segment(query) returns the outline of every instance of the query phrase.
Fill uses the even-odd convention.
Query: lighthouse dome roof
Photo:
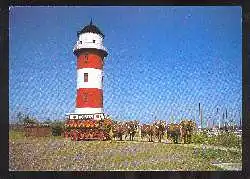
[[[92,19],[90,23],[90,24],[84,27],[82,30],[77,32],[78,37],[80,34],[90,32],[95,33],[101,35],[104,39],[104,34],[102,33],[98,27],[92,24]]]

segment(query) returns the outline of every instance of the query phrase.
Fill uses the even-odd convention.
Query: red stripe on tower
[[[87,53],[89,54],[86,53],[82,54],[77,58],[77,69],[86,68],[92,68],[99,69],[103,69],[103,58],[102,60],[101,56],[95,54]]]
[[[102,108],[103,106],[103,91],[101,89],[93,88],[81,88],[77,90],[77,98],[76,107],[79,108],[91,107],[92,108]]]

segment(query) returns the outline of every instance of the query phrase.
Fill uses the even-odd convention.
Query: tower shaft
[[[103,76],[102,77],[103,71],[103,58],[100,54],[96,54],[90,50],[88,52],[84,52],[80,54],[77,58],[77,91],[76,106],[75,113],[86,114],[104,113],[103,112],[103,92],[102,88]]]

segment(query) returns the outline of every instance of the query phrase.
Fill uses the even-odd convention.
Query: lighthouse
[[[75,112],[70,114],[70,119],[81,119],[85,118],[90,119],[100,119],[104,117],[103,110],[103,67],[105,58],[108,54],[106,49],[103,44],[104,39],[104,35],[97,26],[93,25],[92,21],[91,19],[90,23],[81,30],[77,32],[77,41],[73,49],[73,52],[76,57],[77,61],[77,67],[76,65],[77,73],[77,83],[75,108]]]

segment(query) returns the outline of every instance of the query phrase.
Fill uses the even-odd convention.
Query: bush
[[[217,136],[216,137],[217,141],[215,143],[217,142],[217,145],[219,145],[227,147],[241,147],[241,142],[242,142],[241,138],[234,134],[234,133],[229,132],[225,132]]]
[[[21,139],[25,138],[24,132],[22,132],[14,130],[10,130],[9,133],[9,139],[14,140]]]
[[[207,144],[208,142],[208,138],[209,138],[206,132],[197,133],[199,132],[193,134],[191,139],[193,143],[200,144]]]
[[[52,135],[55,136],[61,136],[62,133],[64,129],[63,123],[61,122],[53,122],[52,125]]]
[[[205,144],[217,146],[230,147],[235,147],[240,148],[241,146],[242,139],[233,133],[231,132],[223,132],[216,136],[217,135],[212,136],[208,136],[206,132],[201,132],[203,133],[197,133],[193,134],[192,138],[192,142],[198,144]]]

